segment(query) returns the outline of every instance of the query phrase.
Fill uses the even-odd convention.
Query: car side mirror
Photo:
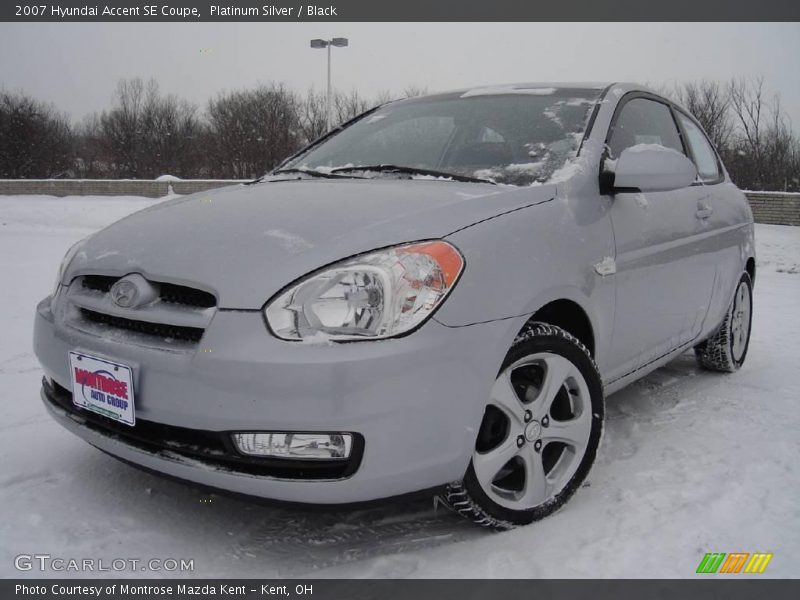
[[[640,144],[624,149],[616,161],[606,160],[605,169],[613,174],[613,192],[633,191],[648,192],[669,191],[690,186],[697,179],[697,170],[692,161],[676,150],[655,144]]]

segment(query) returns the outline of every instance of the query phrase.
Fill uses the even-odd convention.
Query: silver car
[[[480,525],[501,529],[537,520],[560,508],[584,481],[597,453],[603,426],[605,397],[693,347],[703,368],[732,372],[742,365],[748,349],[755,270],[752,213],[696,120],[681,107],[635,84],[523,84],[470,89],[389,103],[364,114],[298,153],[260,181],[166,201],[119,221],[73,246],[63,260],[54,292],[37,306],[34,345],[45,374],[41,397],[55,420],[97,448],[134,465],[208,486],[282,501],[322,504],[358,503],[418,492],[440,495],[449,506]]]

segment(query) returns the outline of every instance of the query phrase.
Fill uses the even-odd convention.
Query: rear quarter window
[[[699,178],[705,182],[719,181],[721,175],[719,165],[716,154],[703,132],[692,120],[682,113],[678,112],[678,118],[686,135],[688,145],[693,159],[697,168]]]

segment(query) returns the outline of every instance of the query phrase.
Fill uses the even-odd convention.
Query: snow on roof
[[[452,93],[460,93],[464,96],[496,93],[518,93],[541,94],[554,93],[555,90],[567,89],[595,90],[600,91],[614,84],[611,82],[517,82],[494,85],[477,86],[455,90],[451,90]]]

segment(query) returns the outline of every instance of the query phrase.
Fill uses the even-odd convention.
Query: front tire
[[[544,323],[533,323],[516,338],[503,363],[490,395],[472,458],[463,480],[449,484],[444,501],[462,515],[480,525],[501,530],[539,520],[558,510],[575,492],[584,480],[593,463],[601,437],[604,412],[604,401],[601,377],[590,353],[581,342],[561,328]]]
[[[711,337],[695,347],[695,354],[700,366],[708,370],[723,372],[734,372],[742,366],[747,355],[752,321],[752,283],[749,274],[743,272],[732,301],[721,325]]]

